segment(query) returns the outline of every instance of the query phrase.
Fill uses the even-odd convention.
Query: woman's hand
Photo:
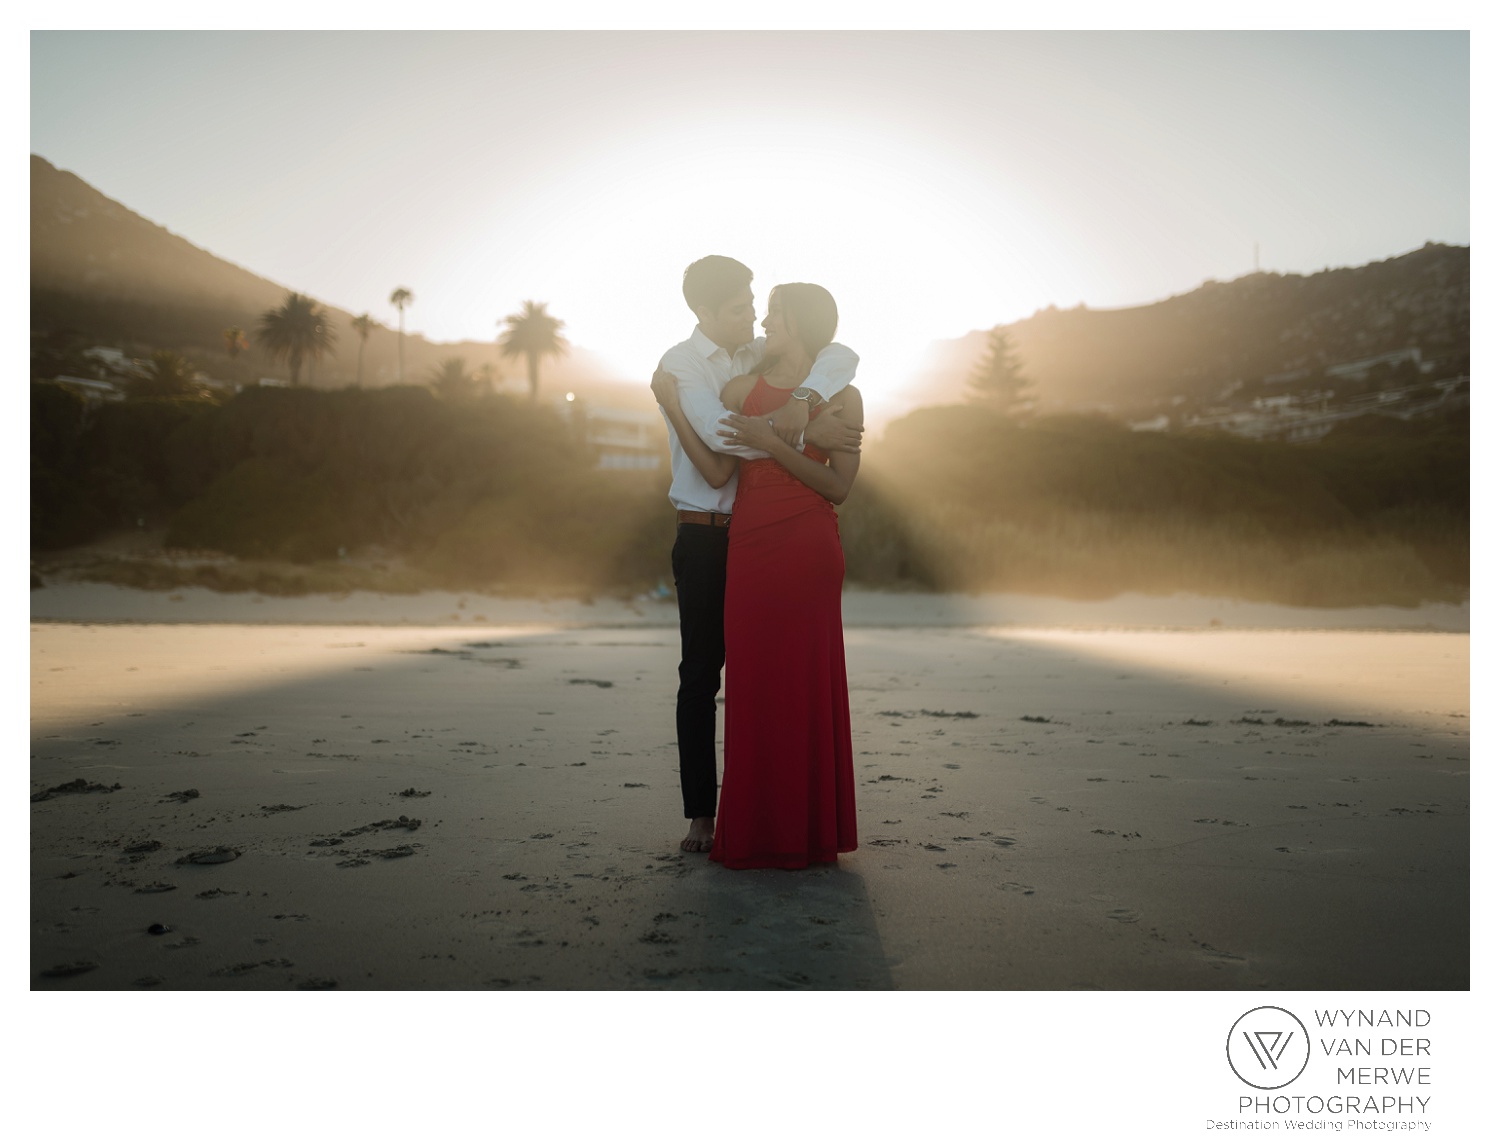
[[[731,412],[719,421],[729,427],[719,429],[718,435],[734,443],[770,452],[775,444],[780,442],[778,435],[768,420],[761,417],[754,417]]]
[[[675,375],[658,367],[653,376],[650,387],[656,399],[664,408],[671,409],[679,407],[678,381]]]

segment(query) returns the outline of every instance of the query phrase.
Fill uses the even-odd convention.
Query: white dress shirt
[[[758,337],[731,354],[695,326],[692,336],[664,353],[659,366],[677,377],[680,401],[685,417],[712,450],[746,459],[769,458],[765,451],[734,444],[716,434],[727,411],[720,398],[723,388],[736,376],[747,374],[764,355],[765,337]],[[737,487],[737,471],[722,488],[714,488],[696,468],[681,446],[675,430],[667,419],[673,476],[668,497],[677,509],[731,514]],[[803,384],[828,401],[852,381],[859,361],[855,352],[835,342],[821,350]]]

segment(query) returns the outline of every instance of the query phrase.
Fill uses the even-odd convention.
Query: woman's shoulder
[[[741,407],[745,398],[754,387],[758,377],[754,374],[743,374],[730,380],[725,386],[721,393],[721,401],[725,407],[738,411]]]

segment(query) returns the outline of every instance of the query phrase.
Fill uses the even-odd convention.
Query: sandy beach
[[[31,977],[33,989],[585,989],[1210,989],[1443,989],[1469,986],[1469,656],[1467,607],[1314,611],[1196,599],[1090,602],[850,593],[845,605],[861,847],[829,869],[732,873],[675,847],[683,831],[672,720],[677,652],[674,608],[656,601],[543,602],[458,595],[281,599],[62,583],[31,592]]]

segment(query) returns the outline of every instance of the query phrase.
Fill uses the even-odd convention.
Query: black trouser
[[[723,623],[728,541],[728,528],[679,522],[672,554],[672,565],[678,600],[682,646],[676,712],[680,775],[685,818],[715,817],[717,796],[716,705],[725,658]]]

